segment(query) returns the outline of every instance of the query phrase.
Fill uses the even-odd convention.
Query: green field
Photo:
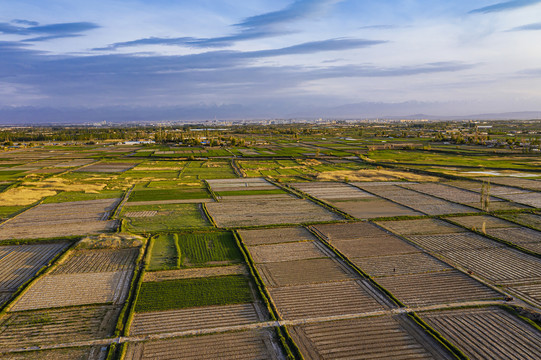
[[[181,175],[181,179],[186,180],[214,179],[218,179],[235,178],[237,177],[234,172],[229,163],[225,161],[191,161],[184,169]]]
[[[165,232],[172,232],[179,230],[190,228],[202,228],[211,227],[211,224],[203,217],[198,204],[161,204],[157,205],[148,205],[126,206],[122,209],[121,216],[128,212],[153,211],[158,211],[157,216],[147,217],[139,217],[125,218],[125,230],[138,233]]]
[[[123,191],[115,190],[105,190],[97,193],[73,192],[62,192],[50,197],[44,199],[43,203],[56,203],[76,201],[95,200],[102,199],[117,198],[121,198],[123,195]]]
[[[221,265],[232,263],[236,263],[242,261],[242,256],[231,233],[229,232],[208,232],[204,233],[168,234],[162,234],[154,239],[148,270],[159,270],[174,269],[184,267],[191,267]]]
[[[145,312],[171,310],[193,307],[247,303],[253,301],[248,278],[242,275],[187,279],[160,281],[162,282],[144,282],[140,290],[135,308],[135,312]]]
[[[153,189],[137,190],[132,192],[128,201],[129,202],[149,201],[172,200],[202,199],[210,198],[210,194],[204,189],[199,189],[194,189]]]

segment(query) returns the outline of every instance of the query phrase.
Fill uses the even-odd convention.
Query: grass
[[[158,282],[146,282],[142,284],[137,300],[135,308],[135,312],[147,312],[180,309],[194,307],[247,303],[253,301],[248,278],[242,275],[226,276],[189,279],[171,280]]]
[[[163,189],[137,190],[132,193],[129,198],[128,202],[150,201],[171,200],[201,199],[205,199],[210,197],[208,192],[204,189],[194,188],[196,189]]]
[[[165,234],[156,237],[153,240],[150,257],[150,261],[148,266],[148,270],[162,270],[177,269],[177,260],[179,256],[176,244],[178,240],[178,235],[174,234]]]
[[[202,215],[197,204],[160,204],[158,205],[148,205],[126,206],[122,211],[121,216],[128,211],[158,211],[157,215],[152,217],[130,218],[125,218],[125,230],[138,233],[165,232],[172,232],[179,230],[190,228],[204,228],[212,226]]]
[[[25,208],[25,206],[0,206],[0,219],[2,218],[6,218],[13,214],[18,212]]]
[[[97,193],[73,192],[62,192],[50,197],[46,198],[42,203],[57,203],[77,201],[96,200],[101,199],[120,198],[123,196],[123,192],[118,190],[104,190]]]

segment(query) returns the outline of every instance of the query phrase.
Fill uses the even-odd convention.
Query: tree
[[[481,206],[483,210],[487,212],[489,210],[490,204],[490,181],[483,181],[482,187],[481,190]]]

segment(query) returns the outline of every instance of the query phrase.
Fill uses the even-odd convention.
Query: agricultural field
[[[115,229],[117,225],[116,221],[107,219],[118,203],[119,199],[108,199],[59,203],[49,204],[41,204],[25,211],[9,221],[0,225],[0,240],[10,239],[41,238],[61,237],[109,232]]]
[[[143,146],[117,145],[118,140],[58,142],[35,142],[34,147],[0,150],[0,359],[77,359],[102,360],[185,359],[450,359],[460,352],[472,359],[499,358],[536,359],[541,357],[539,322],[541,307],[541,179],[536,156],[510,147],[504,149],[473,144],[441,144],[429,138],[440,131],[431,122],[412,125],[407,122],[396,125],[364,124],[241,126],[225,126],[226,130],[187,125],[158,131],[153,127],[121,129],[117,134],[137,134],[138,139],[161,135],[164,139]],[[109,125],[80,132],[96,131],[111,135]],[[213,146],[194,142],[203,133]],[[49,127],[40,136],[59,131]]]
[[[233,332],[194,337],[176,338],[164,340],[159,340],[130,344],[125,359],[128,360],[138,360],[158,358],[171,359],[178,358],[178,353],[182,354],[182,359],[190,360],[201,359],[248,360],[279,360],[284,358],[274,334],[272,331],[262,330],[253,331]]]

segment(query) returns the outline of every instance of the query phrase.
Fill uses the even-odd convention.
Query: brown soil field
[[[404,236],[411,235],[446,234],[455,233],[463,233],[467,231],[457,226],[447,223],[444,221],[436,219],[420,219],[416,220],[390,221],[382,221],[377,223],[394,232]]]
[[[209,329],[255,323],[265,320],[259,316],[254,304],[237,304],[235,305],[213,306],[167,311],[140,313],[135,314],[130,331],[130,335],[141,335],[176,332],[201,329]]]
[[[349,280],[355,279],[355,276],[348,271],[336,261],[331,259],[313,259],[309,260],[304,260],[263,264],[256,265],[267,286],[272,287],[299,285]]]
[[[420,315],[441,334],[452,342],[468,356],[472,359],[541,359],[541,336],[539,331],[499,308],[483,308],[481,309],[468,309],[452,310],[429,313],[421,313]]]
[[[373,298],[358,282],[352,281],[343,281],[341,282],[335,282],[296,286],[290,286],[270,289],[270,294],[283,319],[290,320],[352,314],[382,310],[386,308]]]
[[[330,204],[340,210],[358,219],[370,219],[384,217],[407,216],[419,216],[424,214],[415,211],[406,207],[399,205],[387,200],[374,197],[357,201],[329,201]]]
[[[226,196],[218,196],[220,202],[248,202],[269,201],[278,201],[285,200],[285,201],[297,199],[296,197],[291,194],[267,194],[263,195],[248,195]]]
[[[104,360],[107,354],[107,350],[103,350],[99,347],[92,348],[67,348],[54,350],[32,351],[0,354],[3,360]]]
[[[512,227],[510,228],[487,229],[487,234],[498,238],[507,241],[523,246],[529,243],[541,243],[541,232],[527,228],[521,227]]]
[[[39,269],[44,266],[55,256],[69,244],[67,243],[58,243],[56,244],[22,245],[4,246],[0,246],[0,292],[7,292],[11,293],[16,291],[20,286],[36,274]]]
[[[436,198],[429,195],[423,194],[397,186],[372,186],[369,190],[373,193],[384,198],[391,200],[397,203],[411,208],[417,211],[430,215],[438,215],[460,213],[469,213],[474,212],[477,210],[465,206],[452,203],[448,201]]]
[[[130,360],[157,359],[178,359],[180,353],[183,359],[188,360],[208,359],[211,360],[276,360],[284,358],[275,336],[271,331],[263,330],[257,331],[231,332],[227,333],[202,336],[152,341],[141,343],[130,344],[125,359]]]
[[[151,201],[129,202],[130,207],[131,206],[144,205],[150,205],[171,204],[181,204],[202,203],[207,203],[214,202],[214,200],[209,198],[204,198],[206,199],[196,199],[174,200],[163,200]]]
[[[129,211],[123,214],[125,215],[122,216],[127,217],[133,217],[137,218],[142,217],[152,217],[157,215],[158,213],[158,211],[154,211]],[[134,206],[131,204],[130,204],[130,205]]]
[[[508,200],[513,201],[520,204],[523,204],[537,208],[541,208],[541,193],[535,193],[531,192],[533,193],[515,194],[508,195],[502,196],[502,197]]]
[[[31,287],[15,304],[11,310],[17,311],[83,305],[88,304],[109,303],[120,304],[124,302],[127,295],[130,280],[132,275],[130,271],[118,271],[120,272],[48,275],[40,279],[35,283]]]
[[[491,216],[483,215],[478,216],[474,216],[454,217],[448,218],[448,220],[469,228],[473,228],[478,230],[482,230],[484,224],[486,229],[501,228],[520,227],[517,224]]]
[[[408,321],[399,317],[379,316],[375,317],[310,324],[292,327],[291,332],[293,338],[301,350],[303,357],[307,360],[332,359],[391,359],[395,360],[410,359],[449,359],[428,337],[417,334]]]
[[[245,265],[233,265],[229,266],[201,268],[197,268],[177,270],[158,271],[152,272],[146,272],[144,275],[144,282],[153,282],[177,279],[195,278],[219,276],[230,275],[248,275],[248,271]]]
[[[324,221],[342,220],[342,217],[323,208],[307,200],[295,199],[291,198],[277,201],[268,201],[264,200],[256,201],[237,201],[214,203],[207,204],[207,209],[219,227],[235,227],[280,224],[297,224]]]
[[[420,253],[405,254],[385,256],[358,258],[349,259],[361,269],[373,277],[392,276],[398,275],[417,274],[450,270],[452,268],[446,264],[427,254],[419,252]]]
[[[531,207],[526,205],[520,204],[514,202],[503,200],[501,201],[495,201],[490,203],[488,209],[489,211],[510,210],[531,209]],[[476,202],[472,203],[465,203],[463,204],[480,210],[484,210],[481,205],[480,202]]]
[[[532,193],[529,191],[510,187],[491,184],[490,189],[490,193],[491,195],[505,198],[504,195],[517,194],[527,194]],[[481,192],[482,183],[476,182],[465,181],[459,180],[461,181],[450,181],[448,184],[452,186],[469,190],[479,193]]]
[[[413,184],[401,185],[402,187],[414,190],[433,196],[442,198],[446,200],[463,204],[475,202],[476,199],[480,204],[480,196],[478,193],[471,191],[457,188],[437,183],[423,183],[421,184]],[[503,200],[491,196],[490,202],[498,202]]]
[[[347,184],[336,182],[312,182],[310,183],[294,183],[290,184],[295,188],[304,192],[312,196],[322,200],[345,199],[374,198],[375,196],[369,193]]]
[[[109,163],[102,162],[94,164],[75,170],[77,172],[90,172],[109,173],[124,172],[131,169],[139,163]]]
[[[112,335],[120,309],[109,306],[91,306],[75,308],[17,312],[8,313],[0,319],[0,348],[5,349],[28,347],[46,344],[67,343],[99,339]]]
[[[493,183],[502,185],[517,186],[537,191],[541,191],[541,181],[532,179],[526,179],[514,177],[497,177],[489,179]]]
[[[329,224],[313,225],[312,228],[314,229],[328,241],[331,243],[336,240],[355,240],[365,238],[381,237],[390,235],[389,233],[369,222],[356,222],[358,223],[336,224]]]
[[[80,235],[91,233],[96,233],[113,230],[116,226],[116,221],[105,221],[120,199],[104,199],[98,200],[46,204],[42,204],[28,210],[4,224],[0,228],[0,240],[4,239],[21,238],[37,238],[61,236]]]
[[[288,227],[286,228],[278,228],[255,230],[239,230],[239,233],[244,243],[249,246],[282,243],[290,242],[311,241],[316,240],[316,237],[303,227]]]
[[[500,248],[506,246],[490,239],[473,233],[459,233],[457,234],[429,235],[411,235],[407,237],[409,239],[428,251],[438,252],[439,253],[445,251],[470,250],[479,249]]]
[[[230,191],[253,190],[268,190],[277,189],[277,187],[263,178],[241,178],[237,179],[211,179],[207,181],[213,191],[219,192],[222,191]]]
[[[484,248],[479,250],[471,249],[467,249],[460,251],[450,251],[442,253],[442,256],[463,267],[497,284],[505,284],[536,280],[541,279],[541,259],[537,258],[509,248]]]
[[[130,249],[110,250],[78,250],[71,253],[69,257],[60,264],[51,274],[66,274],[79,273],[102,272],[111,272],[127,270],[131,270],[135,265],[135,261],[139,254],[139,249],[135,248]]]
[[[523,297],[525,297],[534,302],[539,306],[541,306],[541,282],[537,282],[537,283],[517,285],[514,285],[506,289],[519,293]]]
[[[397,237],[392,235],[385,235],[377,237],[368,237],[355,240],[335,240],[331,241],[331,245],[337,249],[342,253],[349,258],[372,257],[377,256],[394,255],[420,252],[420,250]]]
[[[328,251],[322,245],[317,242],[312,241],[310,242],[284,243],[280,244],[263,245],[248,247],[254,261],[257,263],[263,263],[287,261],[308,259],[328,257]]]
[[[378,278],[377,282],[408,306],[423,306],[439,304],[455,303],[480,300],[501,299],[503,296],[479,282],[458,271],[445,271],[443,272],[385,277]]]

